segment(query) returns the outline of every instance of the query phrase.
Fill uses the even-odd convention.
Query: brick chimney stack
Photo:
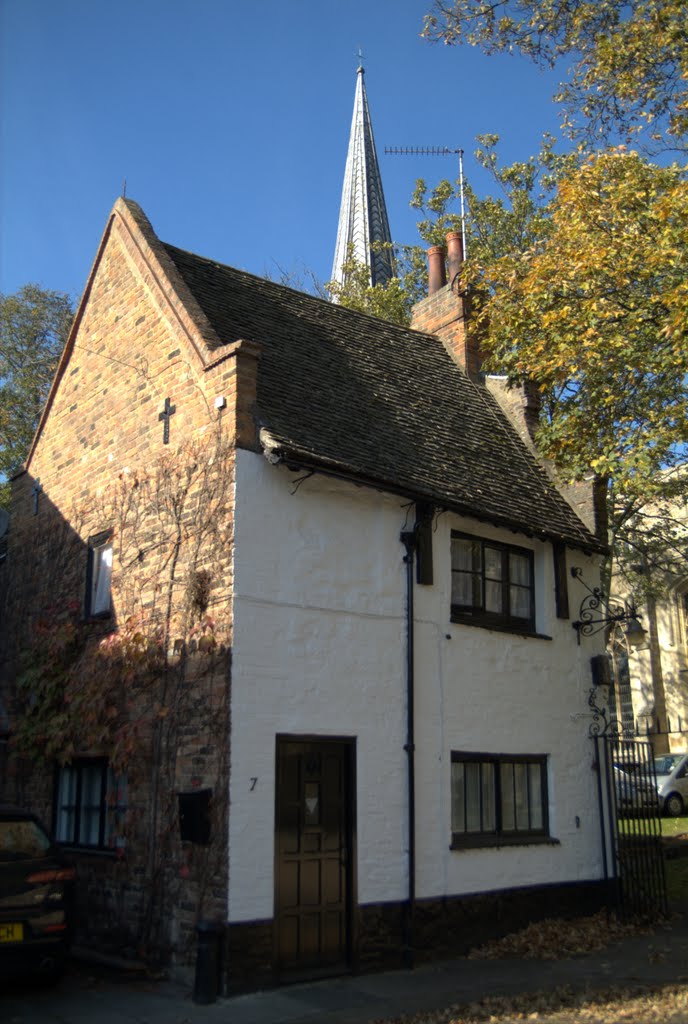
[[[481,372],[482,357],[476,341],[468,338],[466,327],[468,308],[467,296],[460,290],[459,274],[463,258],[463,249],[460,232],[450,232],[447,237],[449,284],[447,280],[443,248],[435,245],[428,250],[428,296],[415,305],[412,315],[412,328],[427,333],[436,334],[454,360],[476,384],[484,380]]]

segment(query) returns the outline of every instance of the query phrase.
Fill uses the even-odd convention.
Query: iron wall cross
[[[164,410],[159,415],[159,421],[164,421],[163,436],[163,444],[169,444],[169,425],[171,416],[176,412],[176,406],[170,404],[170,400],[168,396],[165,400]]]
[[[38,504],[39,496],[43,489],[39,479],[40,478],[36,478],[31,494],[34,499],[34,509],[33,514],[36,515],[38,514]]]

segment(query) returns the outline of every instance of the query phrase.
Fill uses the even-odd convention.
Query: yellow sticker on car
[[[19,942],[23,941],[23,925],[20,923],[12,923],[6,924],[0,923],[0,943],[7,942]]]

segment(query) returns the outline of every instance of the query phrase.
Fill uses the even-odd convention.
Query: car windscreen
[[[666,775],[670,774],[680,761],[683,755],[665,755],[655,758],[655,768],[657,775]]]
[[[27,859],[33,859],[44,856],[51,847],[51,841],[41,827],[35,822],[29,819],[0,820],[0,862]]]

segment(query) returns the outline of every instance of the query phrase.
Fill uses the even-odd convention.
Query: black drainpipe
[[[408,813],[408,897],[404,913],[403,936],[404,964],[410,970],[414,965],[413,930],[415,903],[415,766],[414,755],[415,751],[414,736],[414,612],[413,608],[414,588],[414,554],[417,542],[416,530],[401,532],[400,539],[406,550],[404,560],[406,567],[407,594],[406,641],[407,719],[407,740],[404,748],[407,755]]]

